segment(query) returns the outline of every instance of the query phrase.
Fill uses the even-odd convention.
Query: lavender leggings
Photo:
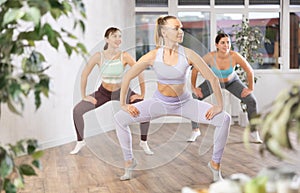
[[[142,101],[134,104],[135,107],[140,111],[140,115],[137,117],[132,117],[127,111],[121,110],[115,114],[116,131],[123,153],[125,161],[133,159],[132,147],[132,143],[131,132],[129,126],[131,123],[138,122],[146,122],[159,117],[167,115],[175,115],[184,117],[196,122],[215,125],[216,127],[214,134],[214,144],[212,160],[217,163],[220,163],[223,154],[230,128],[230,123],[231,119],[229,114],[224,111],[216,115],[213,119],[209,120],[205,119],[205,115],[207,111],[212,105],[208,103],[194,99],[187,92],[182,95],[178,97],[169,97],[162,95],[158,90],[154,94],[153,98]]]
[[[74,107],[73,112],[73,118],[77,136],[77,141],[82,141],[84,137],[84,122],[83,115],[87,112],[95,109],[99,107],[109,101],[114,100],[120,100],[120,89],[116,91],[112,92],[105,89],[101,84],[97,91],[91,94],[97,101],[97,104],[95,105],[90,102],[82,100]],[[141,136],[141,140],[146,141],[147,141],[147,136],[149,128],[149,122],[143,122],[140,124]],[[127,98],[128,103],[131,96],[137,94],[131,90],[129,90]],[[131,102],[129,103],[133,103],[141,101],[142,100],[134,100],[136,101]]]

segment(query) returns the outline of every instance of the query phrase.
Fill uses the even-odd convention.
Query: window
[[[210,5],[210,0],[178,0],[178,5]]]
[[[300,12],[294,12],[290,13],[290,69],[300,69]]]
[[[201,55],[203,55],[204,50],[210,51],[215,50],[214,39],[216,34],[221,30],[232,36],[233,25],[237,24],[241,24],[243,18],[247,18],[251,26],[255,26],[259,27],[268,41],[263,42],[263,46],[260,51],[263,55],[263,64],[252,64],[254,69],[280,69],[284,70],[293,69],[300,69],[300,0],[214,0],[136,0],[136,4],[137,34],[136,38],[137,44],[137,58],[148,51],[154,48],[154,43],[153,36],[155,21],[158,16],[164,14],[170,14],[178,16],[182,22],[185,35],[183,44],[193,49]],[[280,23],[286,21],[290,21],[290,31],[284,31],[288,28],[281,28]],[[231,36],[233,46],[235,43],[234,37]],[[286,38],[281,38],[283,31]],[[155,7],[152,11],[150,7]]]
[[[278,61],[280,46],[280,40],[279,13],[267,12],[250,12],[249,15],[249,22],[250,26],[255,26],[259,28],[265,36],[265,38],[269,41],[263,42],[264,46],[260,51],[263,55],[263,64],[253,64],[253,68],[258,69],[268,69],[272,68],[279,69],[280,67]]]
[[[244,0],[215,0],[215,5],[244,5]]]
[[[154,36],[154,32],[156,20],[160,15],[164,15],[168,13],[166,13],[160,12],[162,13],[137,13],[136,16],[136,60],[137,60],[143,55],[149,51],[155,48]]]
[[[243,21],[242,20],[243,15],[241,14],[228,13],[224,13],[222,14],[218,14],[216,15],[217,25],[216,25],[218,33],[220,31],[222,31],[230,35],[232,35],[232,30],[233,30],[232,26],[238,24],[239,24]]]
[[[179,11],[178,16],[181,21],[183,25],[184,34],[184,38],[183,45],[188,47],[192,49],[200,55],[202,56],[206,54],[208,51],[210,47],[210,37],[211,39],[210,32],[210,20],[209,13],[205,12],[180,12]]]
[[[264,1],[260,0],[249,0],[249,4],[252,5],[268,5],[266,4],[273,5],[278,5],[280,4],[280,0],[262,0]]]
[[[300,5],[300,1],[298,0],[290,0],[290,5]]]
[[[136,3],[136,7],[168,7],[168,0],[137,0],[135,1]]]

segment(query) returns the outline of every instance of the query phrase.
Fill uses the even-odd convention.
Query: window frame
[[[300,12],[300,6],[294,5],[290,5],[290,0],[284,1],[280,1],[281,5],[272,5],[268,6],[258,5],[249,5],[249,0],[245,0],[245,4],[241,6],[242,5],[225,6],[215,5],[215,0],[210,0],[210,5],[184,6],[178,6],[178,0],[168,0],[169,7],[135,7],[135,13],[140,12],[165,12],[171,15],[177,16],[179,12],[210,12],[210,24],[211,34],[217,34],[216,18],[216,14],[236,13],[240,13],[244,15],[244,17],[249,18],[249,12],[279,12],[280,16],[280,46],[280,55],[278,59],[279,65],[280,65],[279,69],[255,69],[255,71],[262,72],[273,72],[275,71],[286,72],[295,71],[299,73],[300,69],[290,69],[290,58],[289,54],[290,50],[290,25],[284,25],[286,27],[282,27],[285,22],[286,23],[290,24],[290,19],[289,17],[291,12]],[[210,43],[210,50],[214,50],[214,40],[215,39],[211,38]],[[283,36],[282,34],[288,34],[288,38]]]

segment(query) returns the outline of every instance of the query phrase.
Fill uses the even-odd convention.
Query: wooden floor
[[[196,142],[191,143],[185,142],[191,131],[190,124],[186,123],[176,124],[167,123],[169,124],[151,124],[148,142],[155,154],[151,156],[145,155],[138,145],[139,141],[139,130],[137,126],[132,126],[134,155],[138,163],[137,167],[133,174],[133,179],[129,181],[119,181],[119,177],[123,174],[122,163],[122,154],[114,131],[95,136],[87,139],[87,146],[82,149],[76,156],[68,154],[76,142],[45,150],[45,154],[42,159],[43,169],[37,172],[39,176],[27,177],[25,188],[21,193],[127,193],[131,192],[146,193],[180,193],[183,186],[188,186],[196,189],[208,187],[212,180],[212,176],[207,166],[207,162],[210,160],[212,152],[212,138],[214,129],[207,126],[202,126],[202,135],[198,138]],[[267,166],[287,166],[298,173],[300,172],[299,153],[299,147],[296,153],[289,153],[289,160],[283,162],[278,160],[271,155],[267,153],[262,157],[259,153],[260,144],[250,143],[250,149],[246,149],[242,139],[243,129],[238,126],[231,126],[231,131],[222,162],[222,171],[224,178],[236,173],[244,173],[252,177],[256,175],[261,169]],[[19,159],[27,159],[25,156]]]

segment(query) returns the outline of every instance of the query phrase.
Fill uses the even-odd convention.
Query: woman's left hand
[[[242,91],[241,96],[243,98],[247,97],[248,95],[252,93],[252,90],[248,88],[244,88]]]
[[[213,106],[207,111],[205,116],[207,120],[210,120],[216,115],[222,111],[222,107],[218,106],[214,106],[216,105]]]
[[[140,101],[144,99],[145,98],[141,95],[137,94],[133,95],[130,97],[130,102],[133,102],[137,100]]]
[[[140,112],[139,111],[136,107],[130,104],[126,104],[120,107],[122,108],[122,109],[128,112],[131,116],[136,117],[138,116]]]

